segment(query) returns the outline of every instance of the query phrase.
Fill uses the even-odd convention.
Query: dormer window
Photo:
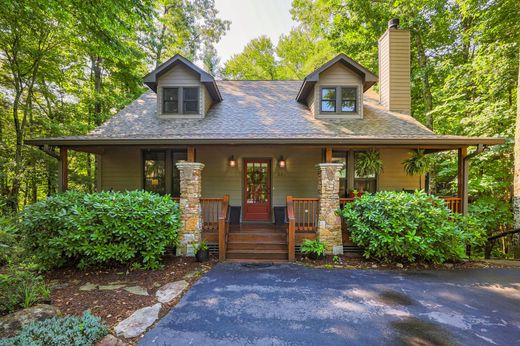
[[[199,103],[199,97],[200,87],[162,87],[163,93],[162,114],[168,115],[169,114],[200,114]]]
[[[356,113],[358,105],[358,87],[337,87],[321,87],[320,94],[321,97],[320,102],[320,113]]]
[[[198,114],[199,112],[199,88],[197,87],[187,87],[183,88],[183,113],[186,114]]]
[[[175,114],[179,113],[178,104],[179,106],[179,88],[171,88],[167,87],[169,88],[163,88],[163,113],[166,114]]]

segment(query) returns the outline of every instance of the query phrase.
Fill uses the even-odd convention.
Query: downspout
[[[469,210],[468,199],[468,189],[469,167],[469,160],[475,157],[485,151],[489,147],[482,144],[478,144],[477,149],[473,152],[463,158],[463,198],[462,205],[463,215],[467,215]]]

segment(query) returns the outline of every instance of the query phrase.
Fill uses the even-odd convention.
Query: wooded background
[[[213,0],[112,0],[87,2],[76,0],[0,0],[0,209],[15,210],[57,192],[57,161],[23,142],[27,138],[85,134],[102,123],[145,91],[141,79],[147,72],[176,53],[203,64],[204,68],[218,77],[230,79],[300,79],[338,53],[343,52],[378,74],[377,42],[391,18],[400,18],[402,28],[410,29],[412,37],[412,96],[413,116],[437,133],[476,136],[498,136],[507,138],[507,144],[494,147],[472,160],[470,175],[470,196],[472,203],[494,215],[498,207],[503,213],[494,221],[498,230],[512,224],[513,164],[513,146],[520,40],[520,0],[406,0],[390,1],[368,0],[293,0],[291,13],[298,25],[281,37],[276,46],[266,35],[250,41],[240,53],[221,63],[214,46],[232,23],[219,18]],[[455,153],[435,154],[431,174],[431,192],[440,195],[455,195],[457,170]],[[94,158],[89,154],[71,152],[70,157],[70,188],[94,192],[95,183]]]

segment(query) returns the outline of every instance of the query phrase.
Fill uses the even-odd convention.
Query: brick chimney
[[[388,22],[388,28],[379,40],[379,74],[380,102],[387,110],[409,114],[411,113],[411,95],[410,52],[410,31],[399,28],[399,19],[393,19]]]

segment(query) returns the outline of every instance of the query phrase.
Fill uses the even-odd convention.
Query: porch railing
[[[226,248],[228,239],[229,229],[229,222],[228,218],[229,212],[228,213],[229,205],[229,196],[225,195],[222,201],[221,206],[219,217],[218,226],[218,235],[219,257],[219,261],[224,261],[226,257]]]
[[[288,226],[287,233],[288,255],[288,261],[294,261],[295,255],[295,231],[296,223],[293,198],[288,195],[286,205],[287,203],[287,219],[289,224]]]
[[[456,197],[441,197],[445,202],[447,206],[452,212],[457,213],[462,213],[462,198]]]

